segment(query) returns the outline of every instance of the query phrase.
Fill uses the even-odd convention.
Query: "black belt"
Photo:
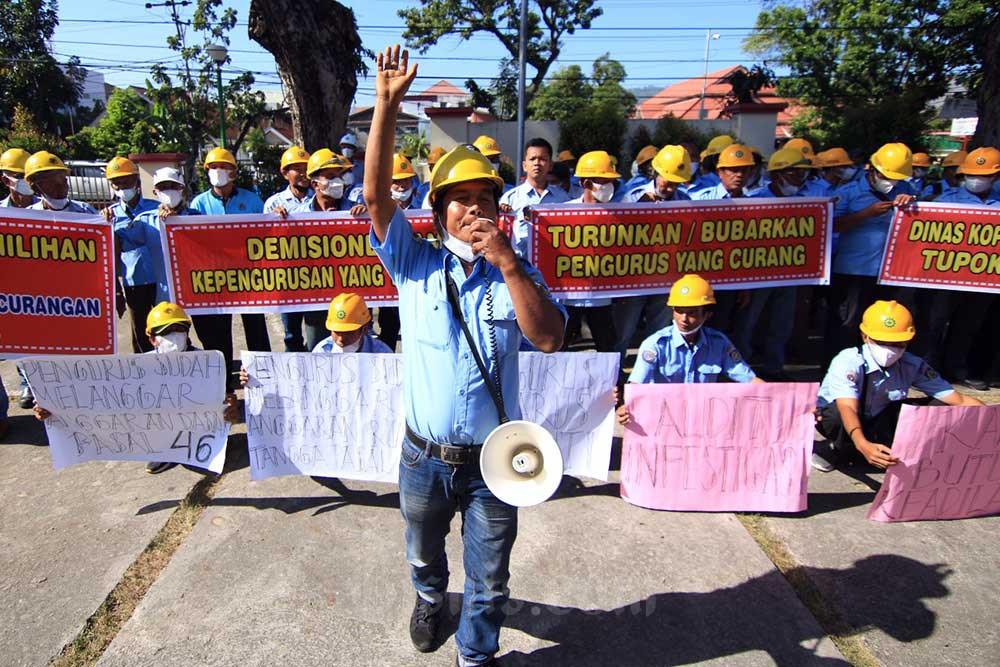
[[[443,445],[431,442],[417,435],[407,424],[405,429],[407,438],[416,445],[433,457],[453,465],[461,465],[478,463],[482,445],[471,445],[459,446]]]

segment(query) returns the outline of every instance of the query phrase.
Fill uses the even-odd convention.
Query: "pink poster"
[[[940,407],[903,405],[891,452],[901,461],[888,469],[880,489],[867,515],[870,520],[886,522],[966,518],[1000,513],[1000,404],[981,407]]]
[[[621,467],[621,496],[632,504],[653,509],[693,511],[743,511],[796,512],[806,510],[808,472],[815,426],[814,413],[818,384],[809,383],[744,384],[720,383],[712,384],[627,384],[624,397],[631,414],[631,422],[625,426]]]

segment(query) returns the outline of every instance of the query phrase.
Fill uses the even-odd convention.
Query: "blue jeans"
[[[797,291],[796,287],[769,287],[750,290],[751,297],[750,302],[745,308],[735,311],[732,342],[748,362],[752,356],[752,338],[761,315],[765,307],[769,308],[761,360],[764,372],[773,374],[782,372],[785,362],[786,347],[792,333],[794,325]]]
[[[3,384],[0,378],[0,420],[4,420],[7,418],[9,407],[9,399],[6,388]]]
[[[280,314],[284,328],[284,343],[286,352],[311,352],[314,347],[329,334],[325,326],[327,311],[298,311]],[[305,326],[305,340],[303,340],[303,322]]]
[[[431,457],[408,439],[404,439],[401,457],[399,482],[400,504],[406,527],[406,558],[411,567],[411,578],[417,593],[426,600],[439,604],[447,591],[449,574],[445,546],[445,539],[456,510],[461,512],[466,577],[462,611],[456,640],[462,659],[473,663],[484,662],[499,650],[499,632],[506,615],[505,606],[509,598],[508,586],[510,554],[517,534],[517,509],[500,501],[487,489],[477,464],[455,466]]]

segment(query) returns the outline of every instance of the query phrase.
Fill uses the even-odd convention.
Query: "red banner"
[[[980,205],[921,203],[896,211],[884,253],[879,281],[883,284],[970,291],[1000,293],[1000,207]]]
[[[559,204],[533,208],[532,261],[545,278],[552,293],[559,296],[621,296],[663,292],[681,275],[696,272],[720,289],[828,283],[832,212],[831,200],[818,198],[790,198],[786,199],[745,199],[696,202],[688,201],[657,204],[578,205]]]
[[[324,310],[337,294],[348,291],[362,295],[370,305],[393,305],[398,294],[369,242],[370,219],[344,213],[294,214],[282,221],[273,215],[229,216],[193,216],[168,219],[163,228],[163,244],[172,300],[193,314],[312,310]],[[413,210],[406,213],[415,234],[428,238],[436,238],[430,210]],[[509,231],[510,219],[502,218],[500,227]]]
[[[30,355],[85,354],[115,354],[114,265],[113,231],[101,217],[75,214],[0,208],[0,358]]]

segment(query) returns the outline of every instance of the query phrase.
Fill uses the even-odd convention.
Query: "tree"
[[[34,118],[41,129],[51,133],[58,133],[61,111],[75,108],[79,99],[84,73],[77,58],[73,57],[61,68],[49,49],[47,42],[51,39],[58,22],[56,0],[8,0],[0,3],[0,75],[0,126],[10,126],[14,119],[15,108],[20,105]]]
[[[518,76],[516,62],[507,57],[500,60],[499,73],[487,88],[481,88],[474,79],[468,79],[465,83],[466,88],[470,91],[470,103],[475,107],[483,107],[489,109],[490,113],[501,120],[512,120],[516,118],[518,107],[517,93],[518,83]]]
[[[88,127],[71,138],[71,144],[81,146],[73,151],[78,156],[88,155],[93,159],[106,161],[115,156],[126,156],[131,153],[148,153],[156,151],[159,141],[158,132],[153,115],[146,102],[132,89],[116,89],[109,98],[105,116],[98,123],[95,127]]]
[[[430,150],[430,145],[428,137],[423,133],[412,133],[401,136],[399,152],[412,160],[419,158],[424,159],[428,157]]]
[[[408,46],[424,53],[444,37],[453,35],[467,41],[476,33],[492,34],[507,51],[511,59],[517,61],[519,50],[520,3],[516,0],[420,0],[420,7],[399,10],[398,14],[405,22],[407,26],[403,36]],[[525,98],[527,105],[541,88],[549,70],[560,54],[563,36],[590,27],[592,21],[603,13],[593,0],[533,0],[528,11],[526,38],[526,63],[535,71],[526,87]]]
[[[989,13],[997,12],[988,3],[975,0],[816,0],[802,6],[770,1],[758,17],[755,30],[743,45],[747,51],[771,58],[790,69],[790,74],[778,80],[778,94],[798,100],[811,111],[798,117],[793,127],[797,134],[808,132],[823,144],[873,150],[886,141],[901,141],[916,145],[932,117],[927,103],[946,94],[950,83],[977,81],[981,58],[976,55],[982,40],[982,26]]]
[[[981,63],[981,71],[977,80],[973,82],[972,88],[977,91],[977,102],[978,122],[976,132],[970,144],[974,147],[989,146],[1000,147],[1000,13],[994,5],[989,18],[977,35],[982,39],[975,44],[975,52]]]
[[[529,107],[529,117],[533,119],[552,119],[562,121],[574,115],[580,110],[593,104],[604,105],[616,108],[624,118],[633,113],[636,101],[635,95],[621,86],[626,77],[625,68],[617,61],[610,58],[606,53],[594,61],[591,75],[588,79],[578,65],[573,65],[559,69],[545,86],[540,89]]]
[[[626,118],[620,111],[620,107],[612,102],[603,102],[588,105],[578,110],[573,115],[559,123],[560,130],[559,149],[568,149],[578,156],[593,150],[604,150],[621,162],[625,134],[627,126]]]
[[[20,148],[30,153],[47,150],[62,156],[66,155],[68,147],[65,141],[58,136],[44,131],[38,124],[37,119],[27,107],[17,104],[14,108],[9,130],[0,133],[0,152],[10,148]]]
[[[336,147],[345,127],[357,87],[357,75],[367,75],[366,60],[375,56],[362,45],[353,11],[338,2],[319,2],[301,3],[290,0],[252,0],[249,17],[249,36],[274,55],[280,77],[288,94],[295,138],[308,150],[313,151],[323,147]]]

